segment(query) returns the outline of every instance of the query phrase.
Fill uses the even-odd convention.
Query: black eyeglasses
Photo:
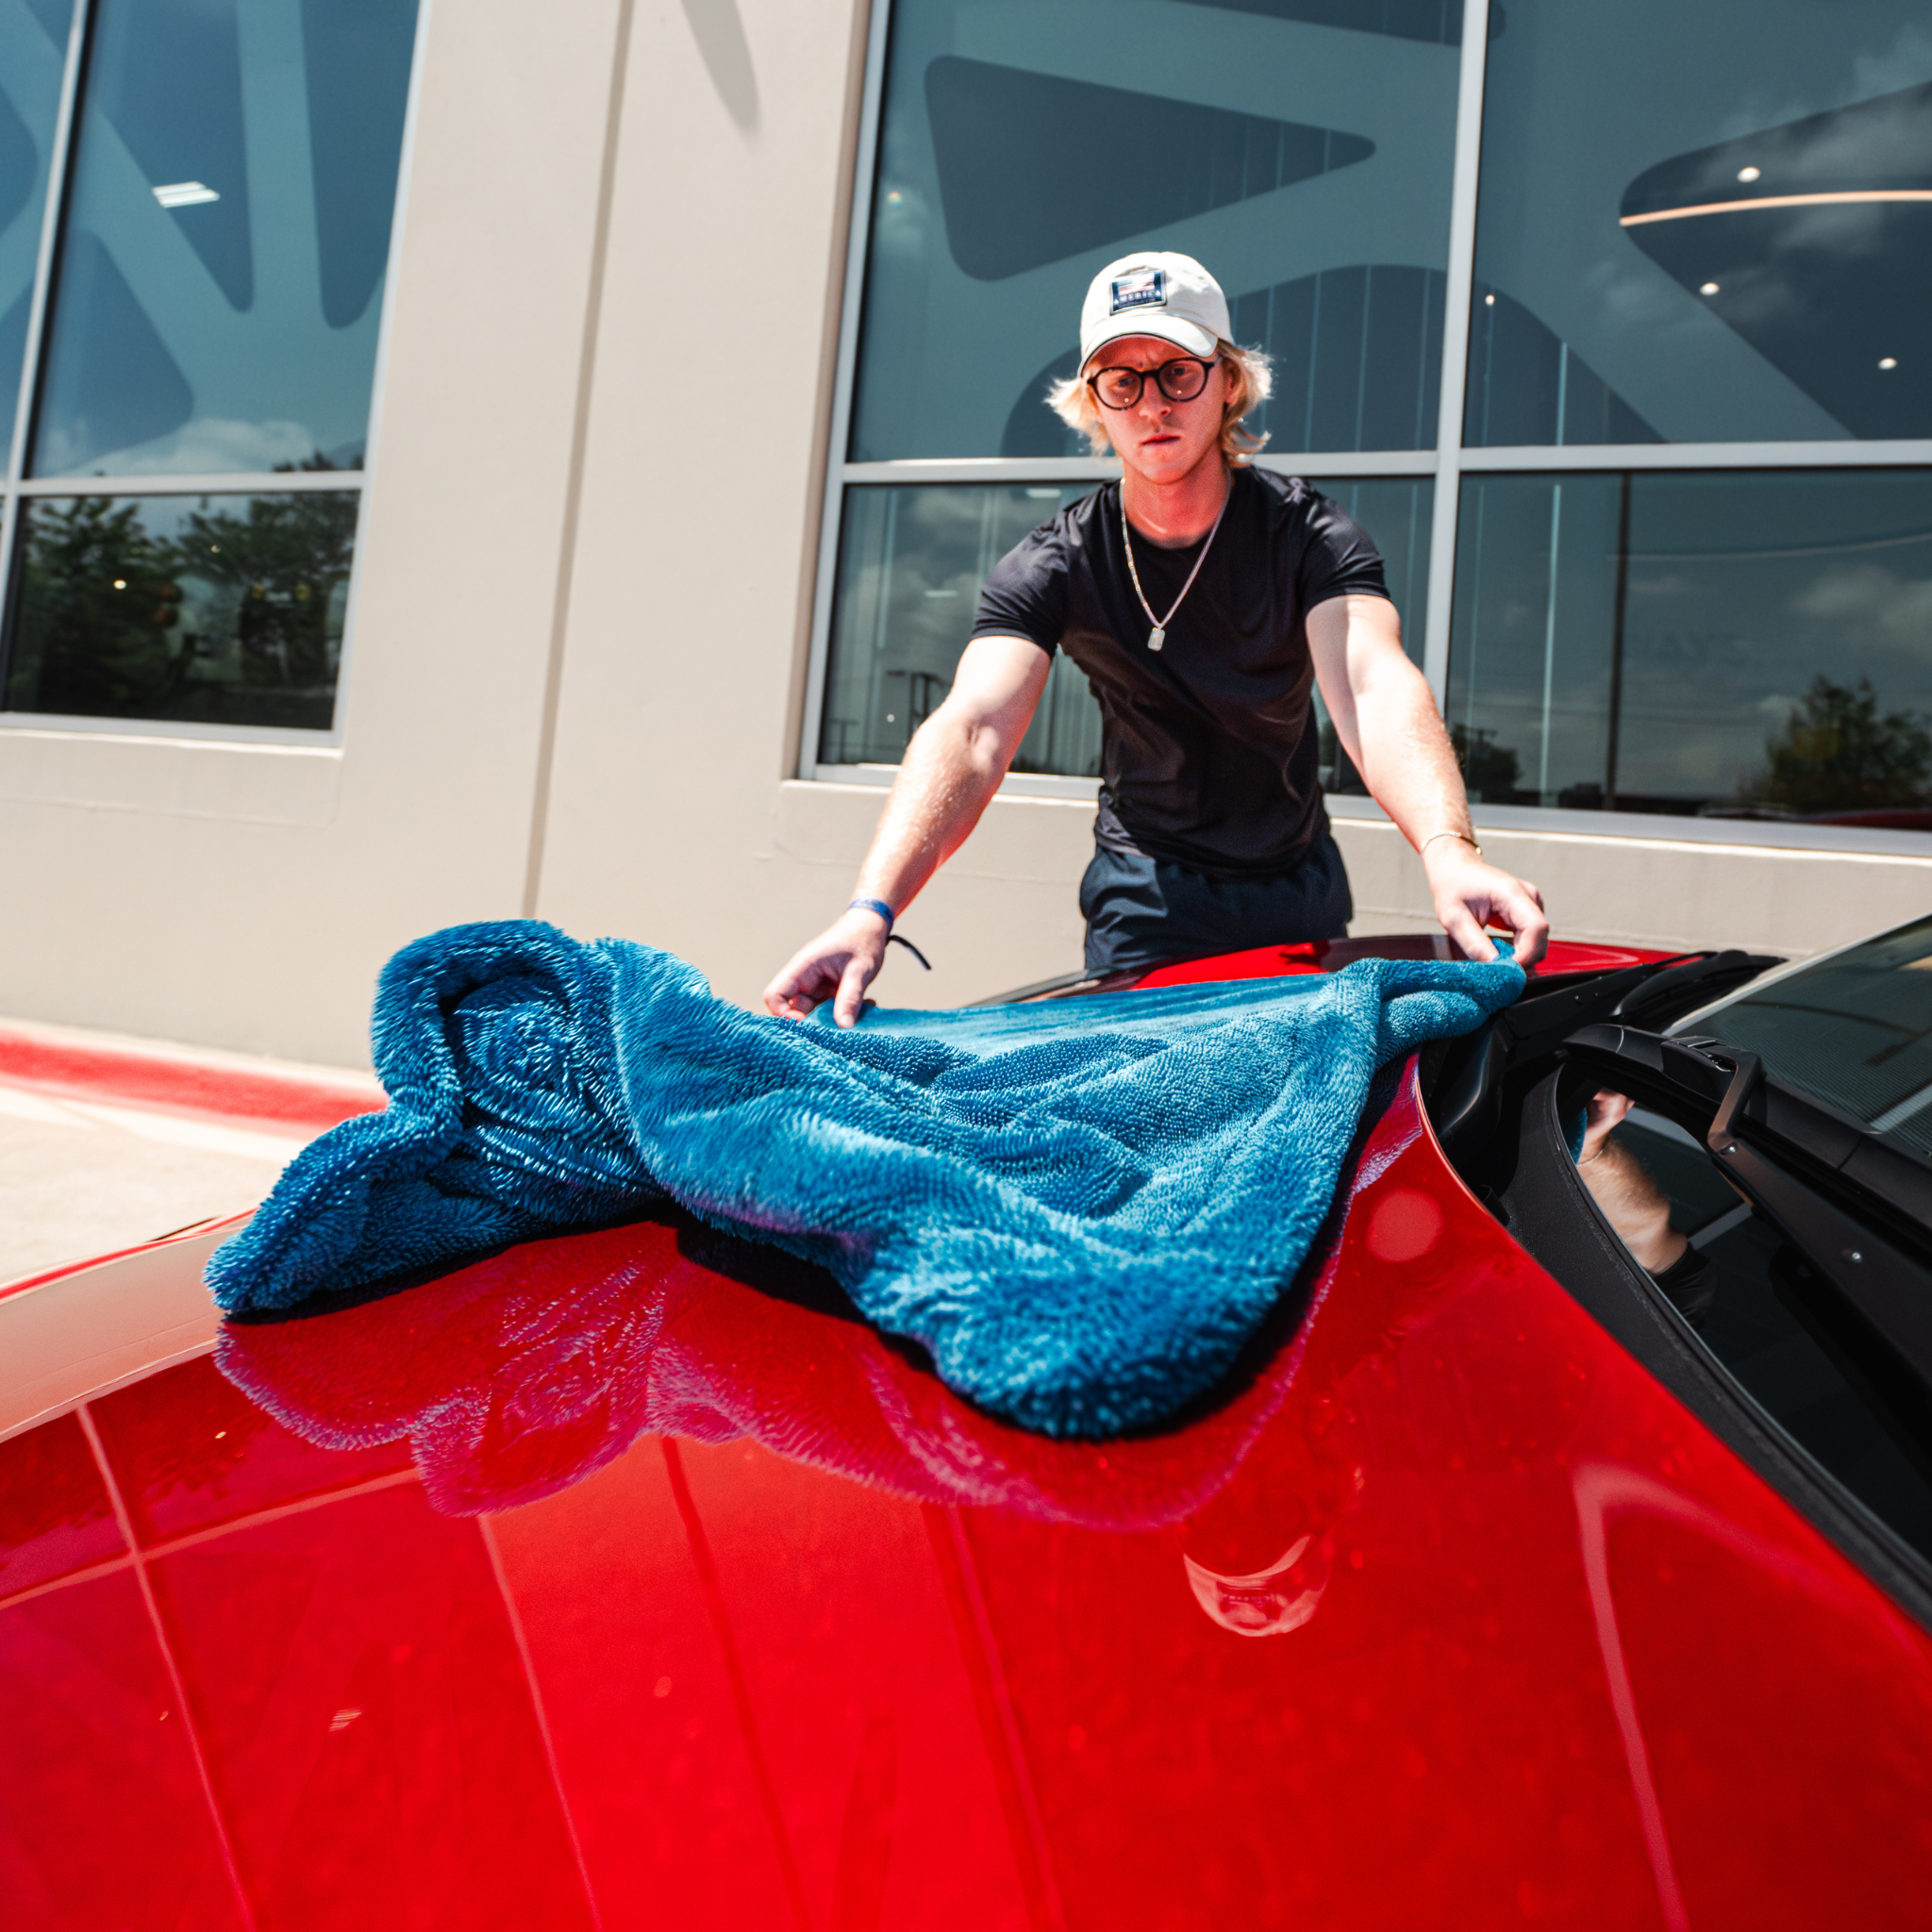
[[[1141,400],[1146,378],[1151,375],[1167,400],[1176,402],[1191,401],[1202,393],[1208,380],[1208,373],[1218,358],[1174,358],[1148,372],[1117,365],[1101,369],[1086,379],[1100,404],[1113,410],[1128,410]]]

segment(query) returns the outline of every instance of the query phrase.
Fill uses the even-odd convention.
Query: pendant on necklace
[[[1163,648],[1166,633],[1164,626],[1157,625],[1150,632],[1147,641],[1147,647],[1150,651],[1158,653]]]

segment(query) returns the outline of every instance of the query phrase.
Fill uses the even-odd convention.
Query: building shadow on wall
[[[736,0],[682,0],[683,9],[718,95],[733,121],[746,133],[756,133],[759,124],[759,99],[754,65]]]

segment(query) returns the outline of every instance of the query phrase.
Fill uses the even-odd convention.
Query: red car
[[[1366,1124],[1329,1228],[1242,1374],[1184,1426],[1107,1444],[1044,1441],[985,1418],[856,1318],[824,1276],[675,1216],[518,1247],[372,1300],[217,1332],[198,1274],[222,1227],[0,1293],[0,1923],[28,1928],[810,1928],[1591,1927],[1901,1926],[1932,1923],[1932,920],[1780,975],[1740,955],[1661,956],[1559,943],[1522,1001],[1477,1035],[1411,1059]],[[1649,1274],[1575,1163],[1584,1108],[1605,1090],[1638,1103],[1613,1135],[1691,1243],[1685,1264]],[[1319,971],[1427,941],[1287,948],[1165,969],[1140,983]]]

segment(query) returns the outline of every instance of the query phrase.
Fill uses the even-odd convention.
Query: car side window
[[[1757,1407],[1848,1491],[1920,1552],[1932,1556],[1932,1398],[1793,1248],[1738,1193],[1703,1147],[1683,1127],[1616,1094],[1599,1093],[1590,1104],[1577,1172],[1633,1257],[1693,1328],[1700,1342]]]

